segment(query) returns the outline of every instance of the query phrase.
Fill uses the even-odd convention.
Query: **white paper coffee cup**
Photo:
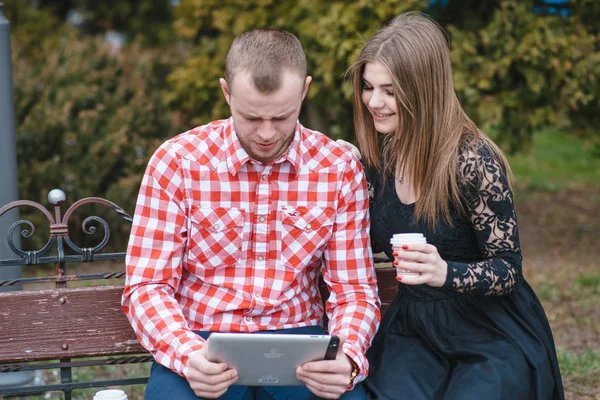
[[[419,243],[427,243],[425,236],[421,233],[401,233],[397,234],[394,234],[390,241],[393,251],[401,251],[403,245]],[[421,274],[417,272],[412,272],[401,268],[397,268],[397,277],[408,276],[417,276]],[[403,260],[398,257],[395,257],[396,260],[401,261]]]
[[[128,398],[124,391],[123,390],[115,389],[110,389],[106,390],[97,391],[92,400],[127,400]]]

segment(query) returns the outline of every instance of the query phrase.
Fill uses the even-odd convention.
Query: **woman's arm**
[[[473,152],[464,152],[461,156],[460,163],[467,186],[466,206],[477,238],[479,249],[483,261],[472,263],[448,262],[448,273],[445,285],[457,291],[488,295],[508,295],[522,279],[522,258],[512,192],[508,183],[506,172],[487,146],[480,146],[477,158]]]

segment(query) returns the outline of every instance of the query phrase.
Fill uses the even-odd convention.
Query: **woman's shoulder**
[[[476,138],[469,136],[459,145],[459,158],[461,162],[476,162],[478,158],[482,158],[483,162],[488,160],[492,161],[498,156],[490,139]]]
[[[479,187],[482,179],[488,180],[494,176],[493,180],[502,179],[506,179],[507,173],[503,160],[503,156],[499,153],[500,150],[492,143],[490,139],[486,140],[482,138],[478,138],[464,143],[459,149],[459,172],[461,181],[469,186]]]
[[[493,143],[490,139],[486,140],[479,138],[463,142],[459,147],[459,163],[462,165],[470,165],[474,168],[478,169],[495,164],[499,166],[502,164],[501,160],[503,156],[499,152],[500,150]]]

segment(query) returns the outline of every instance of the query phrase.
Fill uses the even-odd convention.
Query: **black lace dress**
[[[541,304],[522,274],[520,245],[512,195],[503,172],[486,147],[480,147],[478,158],[465,152],[461,159],[461,168],[468,181],[463,187],[469,216],[462,216],[455,210],[451,210],[453,225],[441,221],[435,231],[414,220],[414,204],[401,204],[396,194],[393,179],[383,185],[374,179],[371,203],[371,238],[374,252],[384,252],[392,259],[389,241],[394,233],[422,232],[449,265],[446,284],[440,288],[399,284],[399,294],[386,313],[369,352],[370,372],[365,384],[375,399],[525,399],[529,400],[564,399],[564,394],[552,334]]]

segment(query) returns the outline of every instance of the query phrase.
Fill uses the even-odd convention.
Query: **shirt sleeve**
[[[377,290],[376,278],[368,232],[370,227],[367,187],[364,172],[360,164],[353,158],[345,167],[340,178],[341,185],[338,195],[338,207],[331,240],[324,254],[323,278],[330,292],[330,296],[326,303],[326,311],[329,318],[329,325],[328,329],[331,334],[342,334],[346,336],[343,348],[344,353],[356,363],[360,371],[350,388],[367,376],[369,368],[365,354],[371,343],[380,321],[380,301]]]
[[[488,147],[483,146],[478,149],[478,157],[473,153],[462,153],[460,162],[463,167],[463,173],[467,179],[466,202],[468,211],[483,260],[472,263],[448,262],[448,273],[445,286],[460,292],[471,293],[491,296],[496,295],[506,295],[512,292],[522,279],[522,261],[517,224],[512,192],[508,183],[506,172]]]
[[[127,275],[122,300],[122,307],[134,330],[141,344],[153,355],[157,362],[183,376],[187,373],[190,354],[203,348],[204,340],[192,332],[188,325],[175,296],[175,289],[180,284],[182,273],[182,256],[186,247],[187,231],[187,216],[184,201],[183,178],[178,157],[168,142],[157,150],[150,160],[142,181],[137,202],[126,258]]]

